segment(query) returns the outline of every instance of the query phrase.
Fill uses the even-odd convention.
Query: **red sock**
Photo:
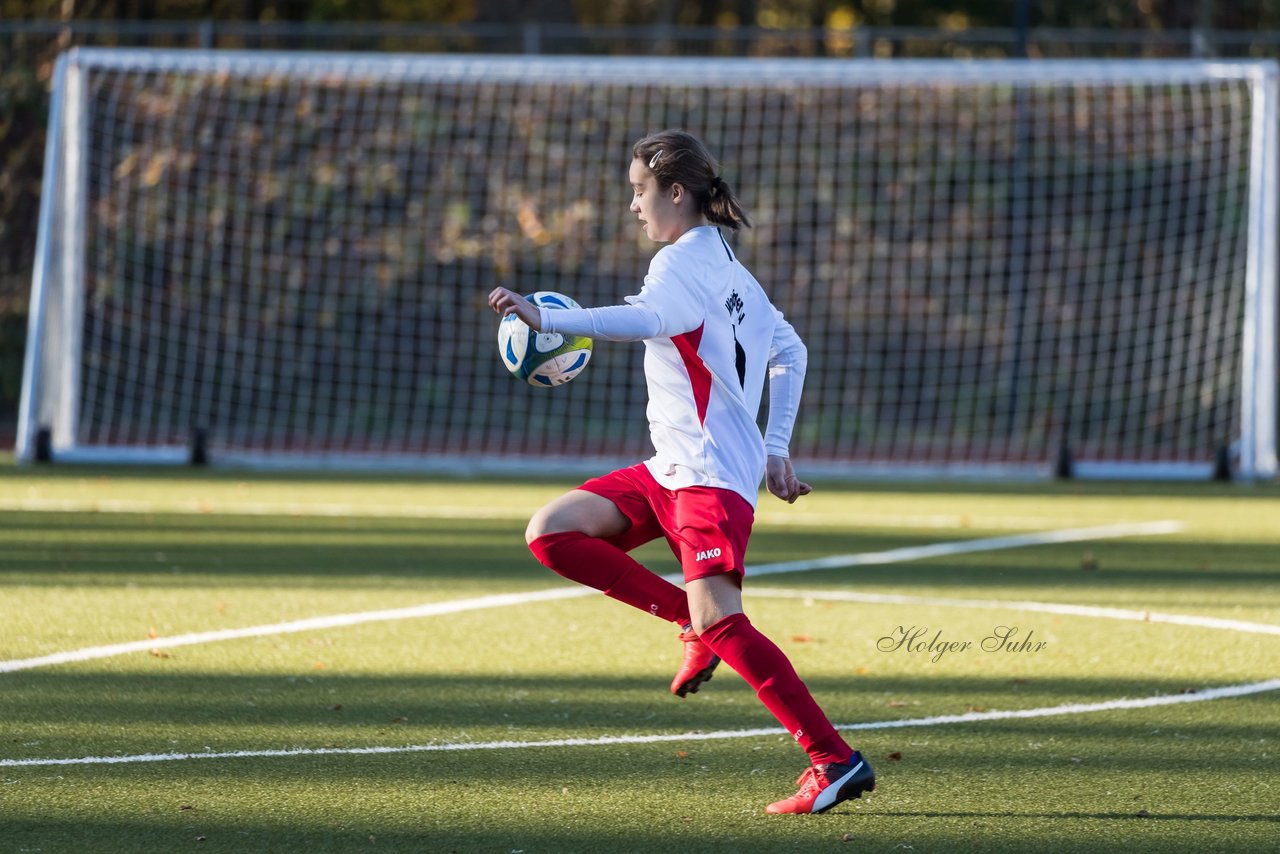
[[[608,542],[579,532],[565,532],[542,535],[529,544],[531,550],[541,563],[565,578],[601,591],[611,597],[643,611],[683,626],[690,623],[689,609],[685,591],[651,572],[620,549]]]
[[[774,643],[752,626],[745,614],[734,614],[705,629],[699,636],[703,643],[744,678],[757,693],[758,697],[775,717],[796,739],[809,755],[813,764],[846,763],[853,752],[817,704],[785,655]]]

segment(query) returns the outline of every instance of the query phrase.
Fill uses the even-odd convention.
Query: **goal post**
[[[1280,105],[1277,78],[1274,69],[1254,86],[1252,111],[1255,116],[1264,116],[1266,120],[1255,120],[1251,129],[1251,172],[1256,176],[1251,183],[1245,313],[1245,326],[1242,337],[1242,433],[1239,468],[1247,478],[1275,478],[1277,469],[1277,391],[1280,386],[1277,363],[1280,338],[1277,334],[1280,306],[1277,296],[1277,243],[1280,239],[1277,222],[1277,109]]]
[[[505,375],[484,296],[493,286],[566,292],[584,305],[614,304],[638,289],[654,247],[634,228],[625,173],[632,141],[661,127],[684,126],[706,139],[756,226],[729,239],[809,345],[809,373],[791,450],[801,468],[829,475],[920,475],[1273,478],[1276,474],[1277,65],[1269,61],[903,61],[532,57],[79,49],[60,57],[55,72],[17,447],[18,460],[210,462],[233,465],[587,473],[649,456],[639,350],[601,341],[586,372],[563,388],[535,390]]]

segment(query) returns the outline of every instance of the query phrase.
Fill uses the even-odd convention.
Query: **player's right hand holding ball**
[[[530,301],[519,294],[504,287],[497,287],[488,295],[488,304],[496,312],[503,316],[514,314],[534,331],[540,331],[541,323],[541,316],[540,309]]]

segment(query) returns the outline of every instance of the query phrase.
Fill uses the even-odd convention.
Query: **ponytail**
[[[742,227],[750,227],[751,223],[735,194],[726,182],[718,175],[712,179],[707,198],[703,206],[703,212],[709,222],[736,230]]]

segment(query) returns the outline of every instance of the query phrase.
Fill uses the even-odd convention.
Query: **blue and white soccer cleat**
[[[772,814],[816,814],[824,812],[839,803],[849,799],[860,798],[863,792],[869,792],[875,789],[875,775],[870,765],[856,750],[848,764],[826,764],[809,767],[797,781],[800,790],[793,796],[771,804],[766,808],[766,812]]]

